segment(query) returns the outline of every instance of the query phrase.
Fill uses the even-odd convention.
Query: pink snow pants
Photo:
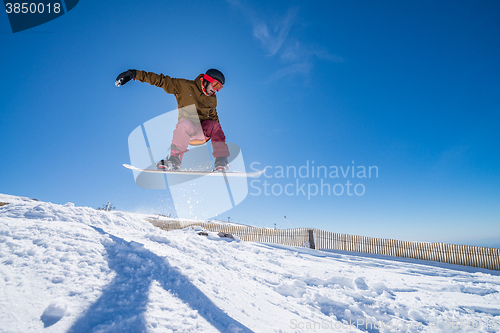
[[[174,148],[170,153],[179,154],[180,161],[187,150],[190,140],[203,140],[210,138],[212,142],[213,153],[212,154],[215,158],[220,157],[228,157],[230,154],[226,143],[225,142],[225,136],[220,124],[218,122],[211,120],[202,121],[201,124],[195,124],[187,119],[183,118],[179,120],[173,133],[172,145],[175,145],[177,149]]]

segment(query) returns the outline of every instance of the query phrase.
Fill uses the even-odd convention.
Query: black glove
[[[118,87],[119,87],[125,84],[129,81],[136,78],[136,70],[132,69],[131,69],[129,70],[118,75],[118,76],[115,81],[115,85]]]

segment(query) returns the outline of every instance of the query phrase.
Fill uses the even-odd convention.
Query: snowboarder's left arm
[[[216,121],[220,123],[217,112],[215,108],[214,108],[210,110],[209,115],[209,119]]]
[[[208,119],[213,120],[220,123],[217,111],[217,98],[214,96],[209,96],[210,102],[208,103],[209,107],[208,113],[207,116]]]

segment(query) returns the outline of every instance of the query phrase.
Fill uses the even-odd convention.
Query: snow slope
[[[335,332],[500,332],[500,272],[428,262],[336,252],[325,252],[267,244],[250,243],[218,237],[214,234],[200,237],[194,229],[166,232],[152,226],[139,214],[97,211],[91,208],[76,207],[72,204],[60,205],[0,194],[0,202],[11,203],[0,208],[0,332]]]

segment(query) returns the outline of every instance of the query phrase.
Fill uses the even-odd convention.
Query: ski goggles
[[[218,81],[210,76],[206,74],[204,74],[203,79],[208,81],[208,82],[212,84],[212,86],[215,91],[215,92],[219,92],[223,87],[223,85]]]

